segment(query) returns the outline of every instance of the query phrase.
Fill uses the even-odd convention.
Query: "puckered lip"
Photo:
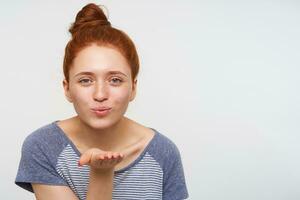
[[[109,110],[112,108],[110,107],[95,107],[90,109],[93,111],[100,111]]]

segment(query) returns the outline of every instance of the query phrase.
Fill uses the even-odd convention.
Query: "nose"
[[[93,95],[93,99],[96,101],[102,102],[108,99],[108,89],[106,85],[101,83],[102,84],[97,84],[95,87]]]

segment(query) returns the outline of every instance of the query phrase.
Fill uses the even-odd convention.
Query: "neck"
[[[96,130],[89,126],[79,119],[78,115],[74,120],[75,120],[76,127],[77,131],[75,131],[77,136],[76,136],[81,142],[82,146],[84,149],[93,148],[99,148],[106,151],[116,151],[122,148],[121,144],[124,143],[126,144],[126,134],[127,129],[125,128],[129,123],[128,124],[129,119],[125,117],[124,117],[114,125],[106,129]]]

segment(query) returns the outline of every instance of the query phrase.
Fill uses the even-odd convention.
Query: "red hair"
[[[65,54],[63,64],[63,69],[64,75],[66,80],[69,81],[69,71],[72,65],[74,59],[78,53],[80,51],[89,45],[96,44],[100,46],[104,46],[111,47],[116,49],[124,56],[128,63],[131,68],[132,82],[137,77],[139,70],[139,60],[137,52],[134,44],[127,34],[122,31],[111,26],[111,25],[101,8],[95,4],[91,3],[85,6],[79,11],[77,15],[74,23],[70,27],[69,31],[72,35],[71,40],[67,44],[65,48]]]

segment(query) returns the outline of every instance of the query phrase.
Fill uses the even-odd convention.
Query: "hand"
[[[124,157],[124,155],[122,153],[106,151],[101,150],[97,148],[92,148],[83,153],[78,162],[79,167],[80,166],[84,165],[88,165],[93,169],[102,171],[109,170],[109,169],[113,170],[115,165],[122,161],[122,160]]]

